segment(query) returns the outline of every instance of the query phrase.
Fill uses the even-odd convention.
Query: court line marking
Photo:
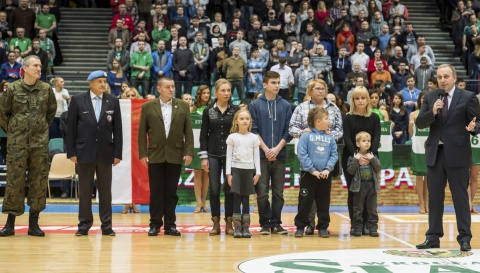
[[[411,248],[415,248],[415,245],[413,245],[392,235],[391,235],[380,230],[378,230],[379,233],[394,240]],[[343,218],[349,221],[350,221],[350,218],[344,215],[337,212],[333,213]],[[383,215],[382,217],[384,217]]]

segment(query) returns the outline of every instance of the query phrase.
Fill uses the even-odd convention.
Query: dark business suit
[[[72,97],[68,113],[67,144],[67,154],[68,158],[76,156],[78,165],[79,185],[79,229],[86,230],[90,229],[93,223],[93,217],[91,207],[91,196],[93,188],[94,175],[97,174],[97,186],[99,197],[99,209],[100,219],[102,223],[101,230],[111,229],[112,223],[111,193],[112,173],[112,166],[115,158],[122,159],[122,147],[123,143],[122,134],[122,125],[120,108],[118,99],[111,95],[106,93],[103,94],[99,121],[97,122],[90,92],[76,95]]]
[[[138,137],[139,155],[140,159],[148,156],[148,165],[150,192],[150,227],[160,228],[163,224],[162,218],[164,218],[165,226],[165,230],[176,227],[175,223],[176,219],[175,210],[178,200],[176,192],[183,162],[183,157],[187,155],[193,157],[194,150],[193,146],[194,142],[193,133],[190,117],[190,112],[188,104],[180,99],[172,98],[172,105],[171,126],[167,137],[160,103],[160,99],[155,99],[143,104],[140,121]]]
[[[437,92],[430,92],[425,95],[421,110],[416,120],[417,127],[422,129],[430,125],[430,132],[425,145],[425,157],[427,168],[429,199],[429,228],[426,234],[427,240],[437,241],[444,235],[443,226],[443,220],[445,189],[447,179],[451,190],[456,216],[458,233],[457,242],[470,242],[472,237],[471,230],[471,219],[468,194],[467,190],[469,181],[469,168],[472,164],[472,154],[470,140],[470,134],[477,135],[480,131],[480,120],[478,103],[474,93],[455,88],[445,119],[440,115],[435,116],[433,112],[433,106],[438,97]],[[465,127],[471,122],[477,116],[475,132],[468,132]],[[439,141],[443,142],[442,146]]]

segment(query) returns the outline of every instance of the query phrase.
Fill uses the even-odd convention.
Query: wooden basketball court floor
[[[182,237],[164,236],[162,231],[158,237],[147,237],[149,218],[148,210],[138,214],[119,214],[119,206],[113,216],[113,228],[117,233],[116,237],[102,236],[99,227],[98,214],[94,214],[95,222],[88,236],[76,237],[77,215],[75,211],[65,213],[45,212],[40,215],[40,225],[46,233],[46,238],[27,236],[28,213],[16,218],[16,236],[0,238],[0,272],[127,272],[241,272],[237,269],[240,262],[271,255],[329,250],[372,249],[414,249],[415,245],[424,241],[428,216],[415,213],[379,213],[379,229],[380,237],[375,238],[367,236],[355,237],[349,235],[350,225],[347,212],[331,212],[330,230],[332,234],[330,238],[321,238],[316,235],[296,239],[293,235],[295,229],[293,225],[295,214],[294,209],[282,214],[283,226],[289,230],[289,235],[259,235],[258,214],[252,214],[252,229],[253,237],[249,239],[243,238],[237,239],[223,234],[219,236],[208,236],[211,224],[209,213],[177,212],[177,227],[182,233]],[[455,215],[447,212],[444,217],[445,236],[441,241],[441,248],[457,249]],[[474,250],[480,248],[480,240],[476,236],[480,236],[480,215],[472,214],[472,230],[474,237],[471,244]],[[0,227],[5,223],[6,215],[0,215]]]

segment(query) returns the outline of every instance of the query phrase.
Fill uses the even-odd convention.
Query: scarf
[[[203,59],[206,55],[206,53],[205,42],[204,41],[200,43],[199,42],[195,42],[193,47],[193,51],[195,59],[199,61]],[[201,47],[200,51],[198,47],[200,45]]]
[[[157,67],[162,68],[166,65],[166,51],[165,51],[162,53],[161,54],[158,50],[156,56],[156,58],[155,63],[156,61]]]
[[[342,29],[341,34],[346,38],[350,37],[351,33],[351,31],[350,30],[346,31],[343,31]]]

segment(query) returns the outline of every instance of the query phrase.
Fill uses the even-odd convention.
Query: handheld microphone
[[[438,99],[443,100],[445,96],[445,90],[441,89],[437,89],[436,91],[437,93]],[[442,109],[440,108],[438,109],[437,110],[437,115],[441,116],[442,114]]]

